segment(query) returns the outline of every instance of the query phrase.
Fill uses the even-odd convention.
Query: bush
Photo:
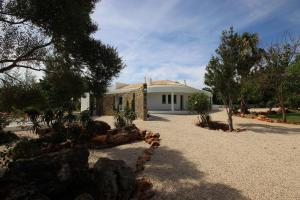
[[[31,108],[27,108],[25,111],[25,115],[26,113],[27,115],[32,123],[33,123],[33,127],[32,127],[34,132],[36,132],[36,129],[40,127],[38,119],[39,119],[40,113],[37,109],[33,108],[29,107]]]
[[[86,126],[89,121],[91,120],[90,117],[90,111],[89,110],[85,110],[81,112],[80,115],[80,121],[84,127],[85,126]]]
[[[124,111],[123,110],[124,114],[125,121],[127,126],[131,126],[132,125],[134,120],[137,118],[136,114],[129,106],[125,106]]]
[[[127,126],[132,126],[133,124],[133,122],[137,117],[136,113],[127,105],[126,105],[123,111],[119,111],[115,112],[114,117],[115,121],[114,123],[116,128],[123,128]]]
[[[6,127],[9,123],[9,117],[7,113],[0,113],[0,130],[1,130]]]
[[[292,96],[288,98],[287,102],[286,102],[289,108],[295,109],[299,109],[300,107],[300,96]]]
[[[52,126],[52,122],[54,119],[54,114],[52,110],[48,110],[44,112],[43,117],[43,121],[47,123],[46,124],[50,127],[50,122]]]
[[[188,110],[199,115],[198,117],[199,123],[203,125],[203,127],[205,127],[209,126],[210,119],[209,114],[210,109],[211,111],[211,105],[209,99],[209,98],[206,94],[202,93],[194,93],[189,99],[187,105],[188,103]]]
[[[87,124],[86,129],[89,135],[90,134],[106,134],[108,130],[112,129],[111,128],[110,125],[105,122],[101,121],[94,121],[90,120]]]
[[[9,131],[7,132],[1,130],[0,133],[0,145],[9,144],[15,141],[19,140],[19,137],[15,134]]]
[[[39,139],[30,139],[32,140],[27,139],[23,139],[12,149],[13,159],[14,160],[19,159],[30,158],[36,155],[41,149],[43,145],[43,140]]]
[[[125,114],[121,111],[118,111],[114,113],[114,121],[115,119],[114,123],[115,127],[119,129],[125,127],[126,125],[126,121],[124,115]]]

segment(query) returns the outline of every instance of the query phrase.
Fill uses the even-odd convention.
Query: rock
[[[11,164],[6,172],[2,178],[15,185],[11,188],[16,188],[18,185],[22,188],[27,185],[34,185],[34,190],[41,194],[45,195],[51,199],[61,198],[71,186],[75,188],[78,186],[75,184],[86,178],[88,171],[88,157],[89,153],[87,147],[77,147],[73,149],[64,149],[60,151],[46,154],[28,159],[23,159],[17,160]],[[70,193],[66,195],[72,196],[72,194]],[[3,186],[1,183],[1,188]],[[0,196],[2,196],[1,192]]]
[[[100,144],[100,145],[103,144],[107,144],[108,140],[108,135],[101,135],[97,136],[94,136],[96,137],[92,138],[91,142],[93,143]]]
[[[144,178],[140,178],[136,179],[135,196],[136,199],[141,200],[147,200],[152,198],[155,194],[153,190],[152,189],[153,186],[151,182],[147,179],[143,177]]]
[[[151,143],[151,147],[154,148],[154,149],[159,147],[160,145],[161,144],[157,141],[155,141]]]
[[[154,151],[153,149],[145,149],[144,152],[144,154],[153,155]]]
[[[52,129],[48,127],[44,127],[46,128],[37,128],[36,131],[36,135],[37,133],[40,137],[47,136],[51,135]]]
[[[115,128],[113,129],[111,129],[107,131],[107,134],[110,135],[114,135],[118,133],[119,133],[119,129]]]
[[[141,138],[139,134],[139,132],[134,131],[129,133],[124,132],[113,135],[112,134],[109,138],[109,143],[113,146],[121,145],[124,144],[136,141],[141,140]]]
[[[131,195],[133,194],[135,182],[135,175],[131,168],[126,165],[124,161],[120,160],[112,160],[105,158],[100,158],[95,164],[93,169],[92,178],[93,185],[95,186],[95,196],[94,194],[95,199],[116,200],[125,200],[130,199]]]
[[[110,125],[105,122],[101,121],[89,121],[87,125],[87,132],[93,135],[102,135],[107,134],[108,130],[112,129],[111,128]]]
[[[160,134],[158,133],[154,133],[152,136],[152,138],[160,138]]]
[[[142,138],[146,138],[145,137],[147,130],[140,130],[139,133]]]
[[[87,193],[83,193],[85,194],[82,194],[75,198],[75,200],[94,200],[93,196]]]

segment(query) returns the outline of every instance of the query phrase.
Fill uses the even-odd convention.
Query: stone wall
[[[147,85],[145,84],[140,88],[136,90],[121,94],[116,94],[119,96],[121,95],[123,99],[123,105],[121,106],[125,107],[128,103],[128,105],[131,109],[133,105],[135,107],[133,108],[136,113],[138,118],[145,120],[147,119],[147,111],[148,113],[147,106]],[[115,94],[105,94],[103,98],[103,115],[113,115],[115,111]]]
[[[115,96],[112,94],[107,94],[105,95],[104,95],[103,99],[102,103],[103,102],[102,106],[104,107],[102,109],[103,113],[101,114],[106,115],[113,115],[115,110],[114,108],[115,100]]]

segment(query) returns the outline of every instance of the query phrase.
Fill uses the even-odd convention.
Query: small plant
[[[0,131],[0,145],[9,144],[15,141],[19,140],[19,137],[15,134],[9,131],[8,132],[1,130]]]
[[[114,114],[115,123],[114,123],[116,128],[123,128],[127,126],[132,126],[133,124],[133,122],[137,117],[136,113],[128,106],[128,102],[126,106],[125,106],[123,111],[119,111]]]
[[[33,108],[27,108],[25,111],[25,115],[26,113],[33,125],[32,128],[33,128],[33,132],[36,133],[37,128],[39,128],[40,127],[39,122],[40,113],[37,109]]]
[[[209,99],[209,97],[203,93],[195,93],[189,98],[188,103],[188,110],[194,113],[198,114],[199,125],[203,127],[209,127],[210,119],[209,112],[211,109],[211,105]]]
[[[0,113],[0,130],[1,130],[6,127],[9,123],[9,117],[7,113]]]
[[[74,123],[72,122],[76,121],[76,116],[70,111],[67,113],[68,114],[63,117],[63,121],[68,123],[69,124]]]
[[[126,125],[126,121],[124,115],[125,114],[121,111],[118,111],[114,113],[114,121],[115,119],[114,123],[115,127],[119,129],[124,128]]]
[[[124,114],[125,121],[127,126],[131,126],[132,125],[134,120],[137,118],[136,114],[129,106],[125,106],[124,111],[123,110]]]
[[[45,110],[43,117],[43,121],[46,122],[46,123],[49,128],[51,123],[51,126],[54,119],[54,114],[52,110],[47,110],[46,112]]]
[[[89,121],[91,120],[90,115],[90,111],[89,110],[85,110],[81,112],[80,115],[80,121],[83,126],[86,126]]]

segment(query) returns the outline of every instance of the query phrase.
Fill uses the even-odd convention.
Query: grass
[[[294,113],[287,113],[287,122],[300,122],[300,112],[296,112]],[[270,114],[265,116],[269,118],[272,119],[282,119],[282,114],[280,113],[278,114]]]

